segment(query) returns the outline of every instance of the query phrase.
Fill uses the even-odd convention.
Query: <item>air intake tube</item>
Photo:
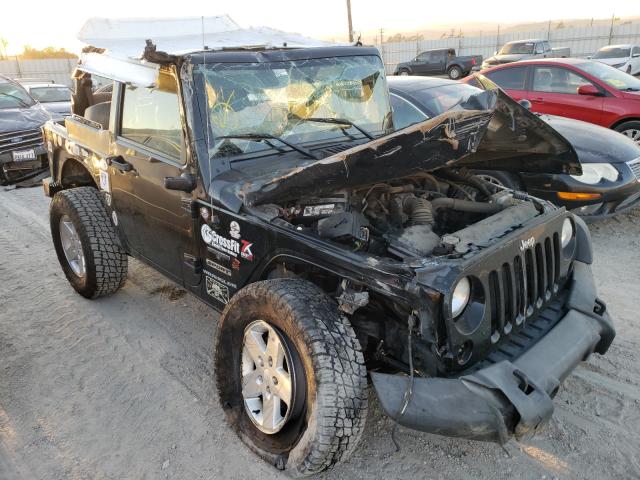
[[[403,211],[408,217],[411,225],[433,225],[433,214],[431,202],[423,198],[417,197],[406,197],[403,203]]]

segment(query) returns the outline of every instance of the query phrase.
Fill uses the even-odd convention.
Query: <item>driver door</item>
[[[189,209],[190,194],[178,191],[167,190],[164,186],[164,178],[179,176],[186,168],[186,157],[181,122],[177,81],[174,74],[162,71],[158,88],[145,88],[119,85],[113,97],[120,107],[116,111],[115,134],[108,166],[112,197],[112,207],[116,215],[115,220],[129,247],[133,252],[179,283],[183,283],[183,272],[184,254],[191,251],[192,226]]]
[[[412,63],[412,69],[414,74],[423,75],[429,70],[430,66],[430,58],[431,54],[428,52],[423,52],[416,57]]]

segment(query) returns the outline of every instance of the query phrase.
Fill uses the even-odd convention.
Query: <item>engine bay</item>
[[[442,169],[435,172],[334,192],[328,195],[301,198],[283,205],[266,205],[257,208],[270,211],[272,216],[302,232],[335,242],[351,250],[402,260],[418,257],[459,256],[482,249],[544,211],[544,205],[532,197],[494,185],[463,169]]]

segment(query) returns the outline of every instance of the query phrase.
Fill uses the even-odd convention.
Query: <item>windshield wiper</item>
[[[640,91],[640,89],[633,87],[628,87],[626,88],[625,88],[621,91]]]
[[[1,95],[12,98],[16,100],[20,103],[21,106],[26,107],[30,107],[30,105],[20,98],[16,96],[4,92],[0,92],[0,96]]]
[[[305,118],[298,118],[299,120],[304,121],[308,121],[312,122],[333,124],[340,125],[347,125],[353,127],[365,136],[371,140],[375,140],[375,137],[364,129],[356,124],[346,119],[338,118],[328,118],[310,117]]]
[[[219,136],[215,139],[239,139],[253,141],[259,141],[276,140],[296,151],[310,158],[317,160],[320,159],[315,154],[304,148],[291,143],[277,136],[269,134],[236,134],[232,135]]]

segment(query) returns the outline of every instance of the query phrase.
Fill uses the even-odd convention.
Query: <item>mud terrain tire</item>
[[[295,477],[308,476],[325,470],[346,459],[355,450],[364,429],[367,411],[367,389],[366,370],[359,342],[348,320],[340,314],[334,301],[312,283],[298,279],[286,278],[256,282],[239,291],[231,300],[221,315],[215,346],[215,368],[219,398],[231,426],[247,446],[269,463]],[[296,417],[292,416],[281,430],[274,434],[265,434],[255,426],[245,408],[242,393],[242,353],[245,328],[257,319],[266,322],[280,333],[288,343],[294,362],[303,375],[295,374],[302,379],[302,401]]]
[[[95,298],[112,294],[122,287],[127,275],[128,259],[118,240],[116,230],[106,210],[101,194],[94,187],[79,187],[56,193],[50,205],[50,226],[54,245],[59,261],[68,280],[77,292],[87,298]],[[61,218],[65,217],[71,221],[79,239],[84,260],[84,276],[76,274],[67,259],[61,240]]]

